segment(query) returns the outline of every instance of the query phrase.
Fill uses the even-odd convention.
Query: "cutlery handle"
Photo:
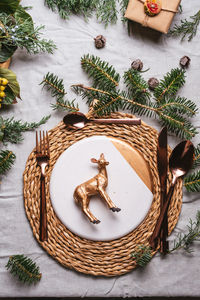
[[[141,119],[139,118],[135,119],[129,118],[131,119],[90,119],[90,121],[92,121],[96,123],[109,124],[119,124],[136,125],[140,125],[141,123]]]
[[[160,253],[165,254],[163,255],[167,254],[167,253],[169,249],[169,244],[167,240],[166,239],[168,235],[168,217],[166,212],[164,219],[163,220],[161,231],[160,234]],[[167,199],[166,198],[166,181],[165,184],[165,188],[162,192],[161,190],[161,211],[164,204]]]
[[[154,248],[157,242],[157,240],[160,234],[161,228],[162,230],[163,220],[164,220],[167,213],[171,198],[173,194],[175,183],[175,182],[171,184],[169,191],[167,195],[165,203],[164,203],[162,208],[158,219],[152,235],[150,238],[149,242],[151,247]]]
[[[41,179],[40,194],[40,241],[44,242],[45,241],[47,240],[47,217],[46,204],[46,200],[45,183],[45,176],[41,175]]]

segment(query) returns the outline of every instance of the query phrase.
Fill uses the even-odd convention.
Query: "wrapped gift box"
[[[148,13],[147,1],[146,0],[129,0],[129,2],[125,15],[125,17],[141,24],[144,26],[149,27],[156,30],[166,34],[166,32],[167,34],[175,14],[178,10],[181,0],[148,0],[153,6],[159,4],[161,7],[156,14],[152,16],[151,13]]]

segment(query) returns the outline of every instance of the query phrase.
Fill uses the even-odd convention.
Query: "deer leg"
[[[114,212],[119,212],[121,209],[116,206],[112,201],[106,192],[103,188],[99,187],[99,189],[98,187],[99,193],[101,196],[106,202],[109,208]]]
[[[97,224],[100,223],[100,220],[99,220],[93,215],[89,209],[88,204],[89,206],[89,199],[87,198],[83,199],[85,200],[82,206],[82,209],[85,214],[93,224]]]

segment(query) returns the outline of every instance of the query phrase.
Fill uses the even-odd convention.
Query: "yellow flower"
[[[0,91],[4,91],[6,87],[4,86],[0,86]]]
[[[7,95],[2,91],[0,93],[0,97],[3,98]]]
[[[5,86],[8,84],[8,80],[5,78],[0,78],[0,84],[1,84]]]

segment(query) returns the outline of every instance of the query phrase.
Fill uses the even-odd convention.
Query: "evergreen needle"
[[[33,123],[24,122],[24,123],[20,120],[14,120],[14,117],[6,119],[3,120],[5,128],[4,126],[3,144],[8,142],[16,144],[17,143],[21,142],[23,139],[22,134],[23,132],[32,130],[38,128],[40,125],[45,124],[50,117],[50,115],[45,117],[44,117],[38,122],[31,122]]]
[[[168,252],[170,253],[174,252],[176,250],[183,249],[188,252],[192,252],[191,246],[195,241],[199,241],[200,235],[200,211],[197,211],[196,218],[196,220],[195,221],[189,220],[189,225],[187,226],[188,230],[189,231],[184,234],[180,233],[174,241],[174,247]]]
[[[31,284],[40,281],[42,275],[39,271],[39,267],[37,266],[35,262],[34,262],[29,258],[23,255],[13,255],[15,256],[10,256],[10,257],[6,266],[7,270],[9,270],[11,274],[18,277],[18,278],[21,282]]]
[[[51,96],[56,98],[56,104],[53,104],[51,105],[54,110],[59,109],[63,111],[74,112],[80,111],[79,110],[78,104],[75,104],[75,99],[71,101],[67,100],[64,99],[64,98],[67,93],[65,90],[64,86],[63,79],[58,78],[58,76],[52,73],[48,72],[44,77],[43,81],[40,84],[47,88],[47,90],[51,92]]]
[[[131,255],[134,259],[135,260],[137,265],[141,267],[145,267],[150,261],[152,258],[152,251],[150,247],[148,246],[142,245],[138,245],[135,251],[131,253]]]
[[[12,166],[14,163],[16,157],[14,153],[12,151],[6,150],[1,150],[0,153],[0,173],[1,175],[6,173]]]
[[[187,35],[188,37],[188,41],[191,41],[196,34],[197,32],[198,27],[200,23],[200,9],[196,14],[190,17],[190,20],[185,19],[180,21],[182,22],[178,25],[177,23],[169,32],[169,34],[173,36],[178,36],[178,37],[182,36],[182,40],[184,40]]]

